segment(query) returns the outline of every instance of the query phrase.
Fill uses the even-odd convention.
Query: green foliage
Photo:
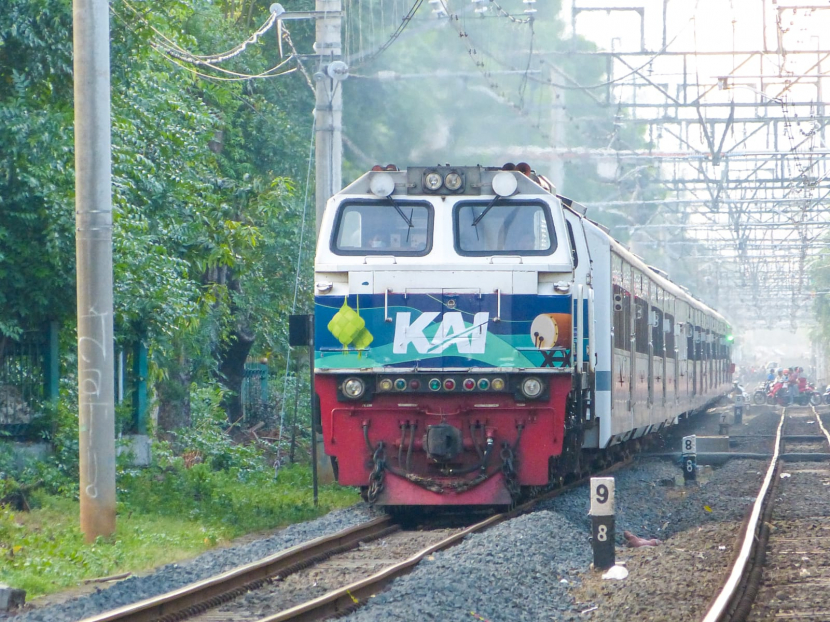
[[[212,471],[208,464],[201,463],[188,469],[178,465],[156,470],[147,470],[124,473],[119,480],[121,506],[125,512],[152,512],[161,516],[182,517],[220,530],[225,534],[236,535],[309,519],[333,508],[352,504],[358,500],[357,492],[334,485],[321,487],[321,504],[316,509],[313,505],[310,468],[297,465],[281,469],[277,477],[266,471],[246,471],[235,468],[224,471]]]
[[[242,328],[256,337],[255,349],[281,356],[286,348],[281,321],[292,299],[292,283],[302,214],[295,179],[305,179],[313,98],[300,73],[282,78],[248,82],[208,82],[153,50],[153,42],[162,32],[198,54],[228,49],[251,34],[247,21],[257,22],[269,14],[267,4],[246,3],[246,19],[236,22],[235,8],[200,0],[153,0],[135,5],[116,0],[111,5],[113,241],[115,322],[117,340],[126,344],[141,336],[149,346],[153,379],[167,384],[161,396],[171,395],[171,384],[179,382],[186,393],[191,381],[210,381],[226,348]],[[8,0],[0,17],[0,281],[0,335],[12,335],[50,318],[62,322],[67,334],[74,326],[74,163],[72,87],[72,25],[70,0]],[[224,66],[240,73],[257,74],[279,62],[275,39],[269,36]],[[303,279],[305,293],[310,282],[308,252]]]
[[[200,553],[224,539],[223,533],[177,517],[161,517],[147,514],[119,516],[117,531],[114,537],[100,540],[90,545],[85,544],[78,525],[78,503],[67,499],[41,495],[37,500],[41,506],[30,513],[16,513],[0,506],[0,581],[27,590],[29,598],[73,586],[83,579],[104,576],[126,571],[138,572]]]
[[[64,321],[74,310],[74,239],[72,119],[71,38],[71,12],[64,3],[47,0],[8,0],[0,13],[0,216],[0,334],[15,336],[23,329],[34,326],[50,318]]]
[[[222,406],[225,392],[221,386],[215,383],[204,386],[191,386],[192,427],[178,430],[175,439],[172,443],[159,443],[156,450],[159,462],[163,467],[172,466],[180,467],[182,463],[180,456],[188,452],[197,454],[202,466],[214,470],[236,470],[241,477],[251,472],[268,470],[263,455],[252,446],[234,442],[231,436],[226,414]]]
[[[0,507],[0,582],[27,590],[29,598],[71,587],[84,579],[109,575],[127,571],[138,572],[193,556],[242,533],[279,527],[297,521],[310,519],[336,508],[354,503],[357,499],[355,492],[334,486],[321,486],[319,507],[315,508],[311,501],[310,475],[307,469],[296,467],[282,472],[276,481],[264,475],[255,481],[241,482],[228,472],[218,475],[199,465],[190,470],[123,474],[118,482],[121,486],[128,480],[132,492],[118,506],[117,533],[111,538],[100,538],[92,545],[85,544],[78,525],[78,501],[39,493],[33,499],[36,509],[27,514]]]

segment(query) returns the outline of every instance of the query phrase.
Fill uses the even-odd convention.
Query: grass
[[[335,485],[321,486],[319,507],[313,506],[309,468],[297,466],[282,469],[276,479],[263,472],[211,471],[202,464],[189,469],[151,469],[120,474],[117,530],[114,536],[86,545],[78,525],[79,505],[76,500],[40,493],[30,499],[34,508],[29,512],[16,512],[0,506],[0,582],[26,590],[28,599],[66,589],[86,579],[127,572],[140,572],[157,566],[191,557],[242,534],[275,528],[321,515],[335,508],[351,505],[358,500],[357,491]]]

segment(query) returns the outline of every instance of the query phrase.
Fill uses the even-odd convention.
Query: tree
[[[112,101],[115,317],[117,338],[127,343],[141,336],[149,341],[160,404],[160,426],[167,431],[188,423],[189,384],[219,377],[229,390],[229,407],[238,415],[238,391],[245,359],[256,343],[269,352],[280,347],[278,319],[290,299],[293,270],[301,212],[290,177],[304,174],[310,128],[310,93],[300,73],[271,81],[213,82],[196,75],[194,67],[181,67],[159,52],[158,33],[179,33],[179,44],[200,53],[226,49],[249,35],[209,1],[152,0],[138,6],[116,0],[112,6]],[[74,246],[71,0],[9,0],[0,18],[0,83],[13,88],[0,90],[0,331],[9,336],[46,318],[61,320],[68,331],[74,326]],[[254,46],[228,66],[236,72],[254,75],[276,63],[276,42]],[[255,5],[244,5],[256,15]]]

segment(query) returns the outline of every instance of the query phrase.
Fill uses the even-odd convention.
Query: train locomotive
[[[613,239],[606,228],[588,219],[579,204],[558,195],[546,178],[511,167],[411,167],[404,170],[376,166],[329,200],[320,227],[315,266],[315,420],[341,484],[360,487],[368,501],[385,506],[508,506],[530,489],[560,483],[626,451],[645,437],[721,396],[732,385],[728,321]]]

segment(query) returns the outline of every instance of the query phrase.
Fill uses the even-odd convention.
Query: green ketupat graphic
[[[374,338],[372,334],[364,327],[357,335],[353,341],[352,345],[359,350],[367,348],[372,342]]]
[[[345,298],[341,308],[333,317],[327,326],[330,332],[343,346],[345,351],[351,345],[358,349],[364,349],[372,342],[373,338],[372,334],[365,328],[365,320],[361,318],[358,312],[348,306],[347,298]]]

